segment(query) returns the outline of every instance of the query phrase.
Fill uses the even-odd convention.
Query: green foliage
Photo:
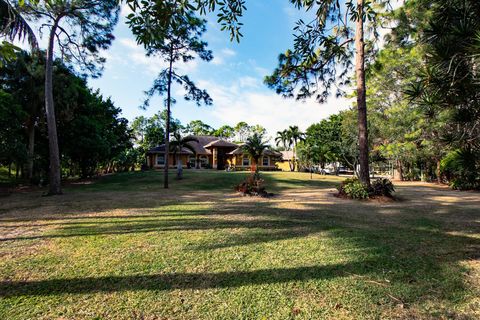
[[[431,135],[435,137],[433,141],[433,148],[444,151],[436,157],[439,161],[447,152],[451,152],[446,158],[443,167],[447,169],[446,175],[457,188],[474,188],[479,175],[474,173],[478,162],[473,155],[478,155],[480,151],[480,80],[478,75],[480,46],[480,22],[478,18],[480,14],[480,2],[473,0],[436,0],[431,2],[429,8],[428,23],[424,26],[420,37],[425,49],[425,66],[419,70],[407,93],[429,123]]]
[[[342,121],[343,117],[340,113],[339,115],[333,115],[328,118],[323,120],[319,123],[313,124],[306,130],[305,137],[305,144],[310,146],[312,153],[312,159],[314,163],[319,164],[323,168],[325,164],[338,161],[343,162],[346,155],[343,151],[344,140],[342,140]]]
[[[127,153],[131,146],[130,135],[126,119],[120,118],[120,109],[115,107],[110,99],[105,99],[97,92],[93,92],[89,89],[85,80],[77,75],[60,61],[56,59],[54,71],[54,100],[56,107],[56,117],[58,121],[58,133],[62,160],[64,167],[64,174],[88,176],[94,175],[102,168],[110,167],[113,161],[123,153]],[[27,162],[32,161],[33,167],[32,177],[34,181],[45,180],[49,164],[47,129],[42,108],[43,103],[45,59],[41,56],[31,56],[23,52],[18,54],[16,59],[7,64],[1,69],[0,84],[4,106],[1,119],[6,122],[0,126],[0,136],[5,137],[14,133],[14,140],[9,139],[8,148],[15,148],[16,152],[7,151],[0,152],[1,155],[9,155],[9,159],[1,160],[2,164],[17,163],[26,170]],[[27,147],[31,147],[33,154],[27,156]],[[29,137],[29,132],[33,133],[31,141]]]
[[[184,137],[181,136],[179,132],[175,132],[173,135],[173,139],[170,143],[170,150],[174,152],[175,153],[180,152],[184,149],[186,149],[190,151],[194,154],[196,154],[196,150],[192,145],[193,142],[197,143],[200,141],[199,140],[195,138],[190,136]]]
[[[21,50],[18,47],[8,42],[4,41],[0,44],[0,67],[3,67],[5,63],[11,62],[13,60],[17,57],[17,53]]]
[[[265,150],[269,148],[268,142],[264,141],[264,136],[258,133],[254,133],[252,136],[248,137],[246,142],[242,147],[244,152],[253,159],[253,165],[255,165],[256,169],[257,172],[258,170],[258,165],[260,157],[262,156]]]
[[[367,186],[360,181],[355,177],[353,178],[349,178],[343,181],[339,187],[337,188],[340,196],[345,197],[352,199],[362,200],[367,199],[371,197],[375,197],[382,196],[392,198],[395,191],[393,183],[389,179],[383,178],[373,180],[370,187]]]
[[[213,133],[214,135],[215,136],[216,136],[223,139],[231,139],[234,137],[235,133],[235,129],[232,127],[228,125],[223,125],[225,126],[222,126]]]
[[[464,149],[462,150],[458,149],[447,154],[441,161],[441,169],[446,175],[451,177],[450,184],[454,189],[465,190],[480,189],[480,154],[475,152],[471,149]]]
[[[195,11],[182,9],[174,2],[165,1],[165,7],[161,6],[171,15],[172,23],[164,26],[158,25],[155,31],[156,37],[146,41],[142,38],[137,38],[138,43],[144,43],[148,56],[158,56],[165,60],[170,65],[159,73],[152,86],[146,93],[147,97],[144,103],[144,107],[148,107],[151,97],[157,94],[166,95],[165,101],[165,105],[169,106],[176,101],[171,95],[171,88],[173,84],[177,84],[183,87],[185,100],[194,102],[199,106],[202,102],[206,105],[211,105],[213,101],[206,91],[198,88],[188,76],[177,73],[175,66],[179,61],[186,63],[193,60],[197,57],[204,61],[211,61],[213,58],[212,52],[207,49],[207,43],[201,39],[206,29],[206,20],[198,18],[195,14]],[[148,14],[149,16],[154,15],[165,15],[165,11],[157,12],[159,8],[154,6]]]
[[[369,196],[368,187],[366,186],[356,178],[352,178],[344,180],[338,189],[340,195],[348,197],[348,198],[360,200],[367,199]]]
[[[15,100],[12,95],[0,89],[0,165],[9,165],[13,163],[21,164],[25,162],[27,156],[26,145],[22,133],[22,123],[26,116],[26,114]]]
[[[126,148],[114,157],[111,161],[111,163],[116,172],[124,172],[131,171],[135,170],[138,165],[143,163],[145,158],[145,152],[140,148]]]
[[[127,16],[127,20],[130,27],[138,42],[147,47],[159,40],[158,37],[162,37],[165,31],[172,25],[176,25],[184,23],[184,19],[191,11],[195,10],[202,14],[209,12],[215,12],[217,16],[217,21],[220,25],[222,30],[227,30],[230,34],[230,38],[239,41],[242,36],[240,31],[242,24],[239,20],[245,10],[245,0],[231,0],[227,1],[215,0],[188,0],[152,1],[130,0],[123,0],[134,13]]]
[[[286,128],[285,130],[277,132],[277,136],[275,138],[275,142],[277,147],[281,147],[284,150],[289,150],[290,148],[288,135],[288,131]]]
[[[370,195],[373,196],[380,196],[393,197],[393,194],[395,191],[393,183],[388,179],[384,178],[379,178],[381,179],[376,179],[372,182],[371,186]]]
[[[131,148],[130,138],[131,138],[127,120],[119,117],[121,110],[115,107],[113,103],[110,99],[104,99],[98,92],[93,93],[87,92],[81,95],[81,99],[86,99],[78,107],[75,111],[75,116],[72,120],[62,124],[62,149],[64,154],[71,159],[74,163],[78,163],[80,171],[81,177],[89,177],[97,174],[97,170],[101,164],[105,164],[125,152],[125,150]]]
[[[186,134],[199,135],[211,135],[215,133],[215,129],[209,125],[200,120],[193,120],[186,126],[184,131]]]
[[[17,40],[22,41],[26,40],[34,50],[39,46],[34,32],[31,27],[16,7],[8,0],[0,0],[0,35],[4,36],[11,42]],[[14,58],[13,52],[19,50],[19,49],[8,42],[4,41],[1,48],[0,55],[0,60]],[[30,5],[34,5],[38,4],[38,0],[32,1],[24,1],[16,1],[21,9],[25,4],[25,2]]]

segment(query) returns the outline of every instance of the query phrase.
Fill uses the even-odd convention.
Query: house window
[[[188,162],[190,167],[195,167],[196,165],[196,157],[194,156],[190,156],[189,158],[189,162]]]
[[[157,155],[157,165],[165,165],[165,156],[163,155]]]
[[[263,157],[263,160],[262,165],[265,166],[269,166],[269,157],[265,157],[267,156]]]
[[[250,160],[248,156],[244,156],[243,158],[242,165],[245,166],[249,166],[250,164]]]
[[[204,167],[208,164],[208,157],[206,156],[201,156],[200,159],[201,166]]]

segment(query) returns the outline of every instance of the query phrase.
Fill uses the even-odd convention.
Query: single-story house
[[[189,143],[195,151],[195,153],[185,148],[178,152],[177,150],[175,158],[173,150],[169,152],[169,167],[176,167],[178,157],[181,161],[184,168],[211,168],[220,170],[224,170],[228,168],[243,170],[248,170],[252,164],[252,159],[243,152],[241,145],[237,144],[212,136],[192,136],[199,141]],[[161,145],[147,151],[146,155],[147,159],[147,165],[151,168],[164,168],[165,164],[165,145]],[[278,170],[277,163],[281,161],[282,155],[276,151],[266,150],[263,155],[258,164],[260,170]]]
[[[278,162],[277,165],[280,170],[285,171],[291,171],[291,167],[293,159],[296,159],[296,154],[294,153],[295,152],[290,150],[288,151],[281,151],[281,161]]]

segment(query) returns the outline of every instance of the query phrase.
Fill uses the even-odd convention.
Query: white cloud
[[[225,63],[224,59],[222,57],[218,56],[214,56],[213,61],[212,59],[211,63],[218,66],[219,65],[221,65]]]
[[[156,75],[164,69],[168,67],[168,63],[160,57],[156,56],[146,56],[145,50],[132,39],[130,38],[119,38],[119,43],[123,46],[126,51],[126,55],[129,59],[128,63],[132,64],[142,72],[149,75]],[[181,73],[190,74],[196,71],[198,64],[198,60],[194,60],[187,63],[181,62],[177,62],[175,66]]]
[[[233,50],[228,48],[225,48],[221,50],[220,49],[219,53],[214,52],[214,59],[210,62],[213,64],[218,66],[219,65],[224,65],[227,59],[235,56],[236,54],[237,53]]]
[[[122,45],[130,49],[136,50],[140,48],[141,50],[141,48],[133,39],[129,38],[122,38],[118,40],[120,43]]]
[[[233,50],[228,48],[224,48],[221,52],[224,56],[229,56],[231,57],[236,55],[236,52]]]
[[[238,79],[238,85],[242,88],[258,88],[260,85],[260,81],[256,78],[248,76],[243,76]]]

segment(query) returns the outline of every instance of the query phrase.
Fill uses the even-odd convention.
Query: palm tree
[[[20,41],[25,40],[29,43],[32,48],[37,48],[38,46],[37,40],[35,35],[31,27],[27,22],[10,2],[9,0],[0,0],[0,35],[5,36],[9,41],[20,40]]]
[[[277,132],[277,137],[275,138],[275,142],[277,147],[282,146],[284,149],[288,151],[290,147],[289,142],[289,137],[288,130],[285,129],[285,130]]]
[[[299,141],[304,141],[305,134],[300,131],[298,126],[291,126],[285,131],[287,131],[288,141],[289,147],[293,147],[292,162],[291,160],[290,167],[291,171],[295,171],[296,163],[295,154],[296,156],[296,148]]]
[[[248,137],[246,143],[242,147],[244,152],[249,156],[250,156],[253,161],[252,168],[252,172],[254,168],[254,170],[257,175],[258,171],[258,163],[261,156],[263,155],[264,151],[270,147],[263,139],[263,135],[255,132],[252,136]]]
[[[194,147],[189,143],[194,142],[199,142],[199,140],[192,136],[182,137],[178,131],[173,134],[173,139],[170,143],[169,149],[174,152],[174,157],[176,158],[177,166],[177,179],[182,179],[182,164],[180,158],[176,152],[180,153],[184,149],[191,150],[196,156],[196,151]],[[165,164],[168,166],[168,163]]]

